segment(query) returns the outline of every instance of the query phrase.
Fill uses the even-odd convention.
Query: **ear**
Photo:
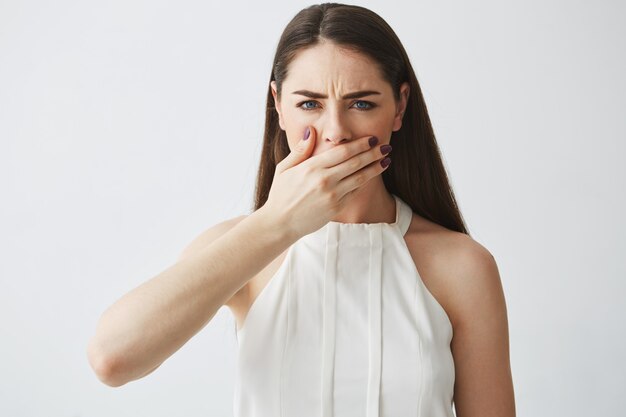
[[[277,88],[276,83],[273,79],[270,83],[271,91],[274,98],[275,106],[276,110],[278,114],[279,121],[279,125],[282,130],[286,130],[283,123],[282,116],[281,105],[279,99],[278,101],[277,92]]]
[[[410,86],[408,82],[404,82],[400,87],[400,100],[396,107],[396,114],[394,119],[392,131],[397,131],[401,128],[402,124],[402,120],[407,106],[410,90]]]

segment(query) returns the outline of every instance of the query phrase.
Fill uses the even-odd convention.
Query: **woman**
[[[506,307],[497,266],[491,254],[468,235],[445,172],[420,88],[403,46],[387,23],[369,9],[327,2],[301,10],[285,28],[277,48],[268,88],[266,124],[253,213],[227,220],[202,233],[185,249],[177,263],[124,296],[104,313],[89,346],[89,360],[102,381],[115,387],[149,374],[210,321],[220,306],[227,305],[236,317],[239,345],[239,356],[235,404],[235,416],[332,416],[453,416],[453,404],[457,417],[515,416],[513,386],[510,372]]]

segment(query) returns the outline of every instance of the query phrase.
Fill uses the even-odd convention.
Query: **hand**
[[[387,156],[382,154],[380,144],[369,145],[370,135],[355,139],[347,143],[334,147],[323,153],[311,157],[317,139],[315,129],[311,126],[308,140],[301,140],[287,157],[277,164],[271,188],[266,203],[262,208],[267,212],[280,217],[280,223],[289,228],[297,236],[303,236],[317,230],[342,211],[344,200],[355,190],[386,169],[379,162]]]

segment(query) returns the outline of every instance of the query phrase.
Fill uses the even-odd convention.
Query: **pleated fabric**
[[[281,265],[250,307],[242,328],[237,331],[238,355],[234,402],[234,417],[395,417],[399,416],[434,417],[453,417],[454,363],[450,348],[452,326],[445,311],[424,285],[404,239],[412,218],[411,206],[393,194],[396,204],[395,223],[350,223],[330,222],[316,231],[301,238],[290,247]]]

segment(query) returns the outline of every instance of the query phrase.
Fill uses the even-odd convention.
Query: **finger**
[[[309,158],[315,146],[316,136],[316,132],[313,126],[307,126],[303,133],[303,137],[296,145],[289,155],[276,165],[276,172],[279,173],[299,164]]]
[[[390,166],[391,158],[387,155],[382,155],[378,157],[381,153],[376,149],[377,155],[375,161],[340,180],[337,185],[337,189],[338,195],[342,197],[362,186],[370,180],[385,171]]]
[[[329,168],[333,167],[346,161],[356,155],[369,150],[378,143],[378,139],[372,135],[367,135],[349,142],[332,148],[311,158],[309,163],[313,164],[318,167]]]

